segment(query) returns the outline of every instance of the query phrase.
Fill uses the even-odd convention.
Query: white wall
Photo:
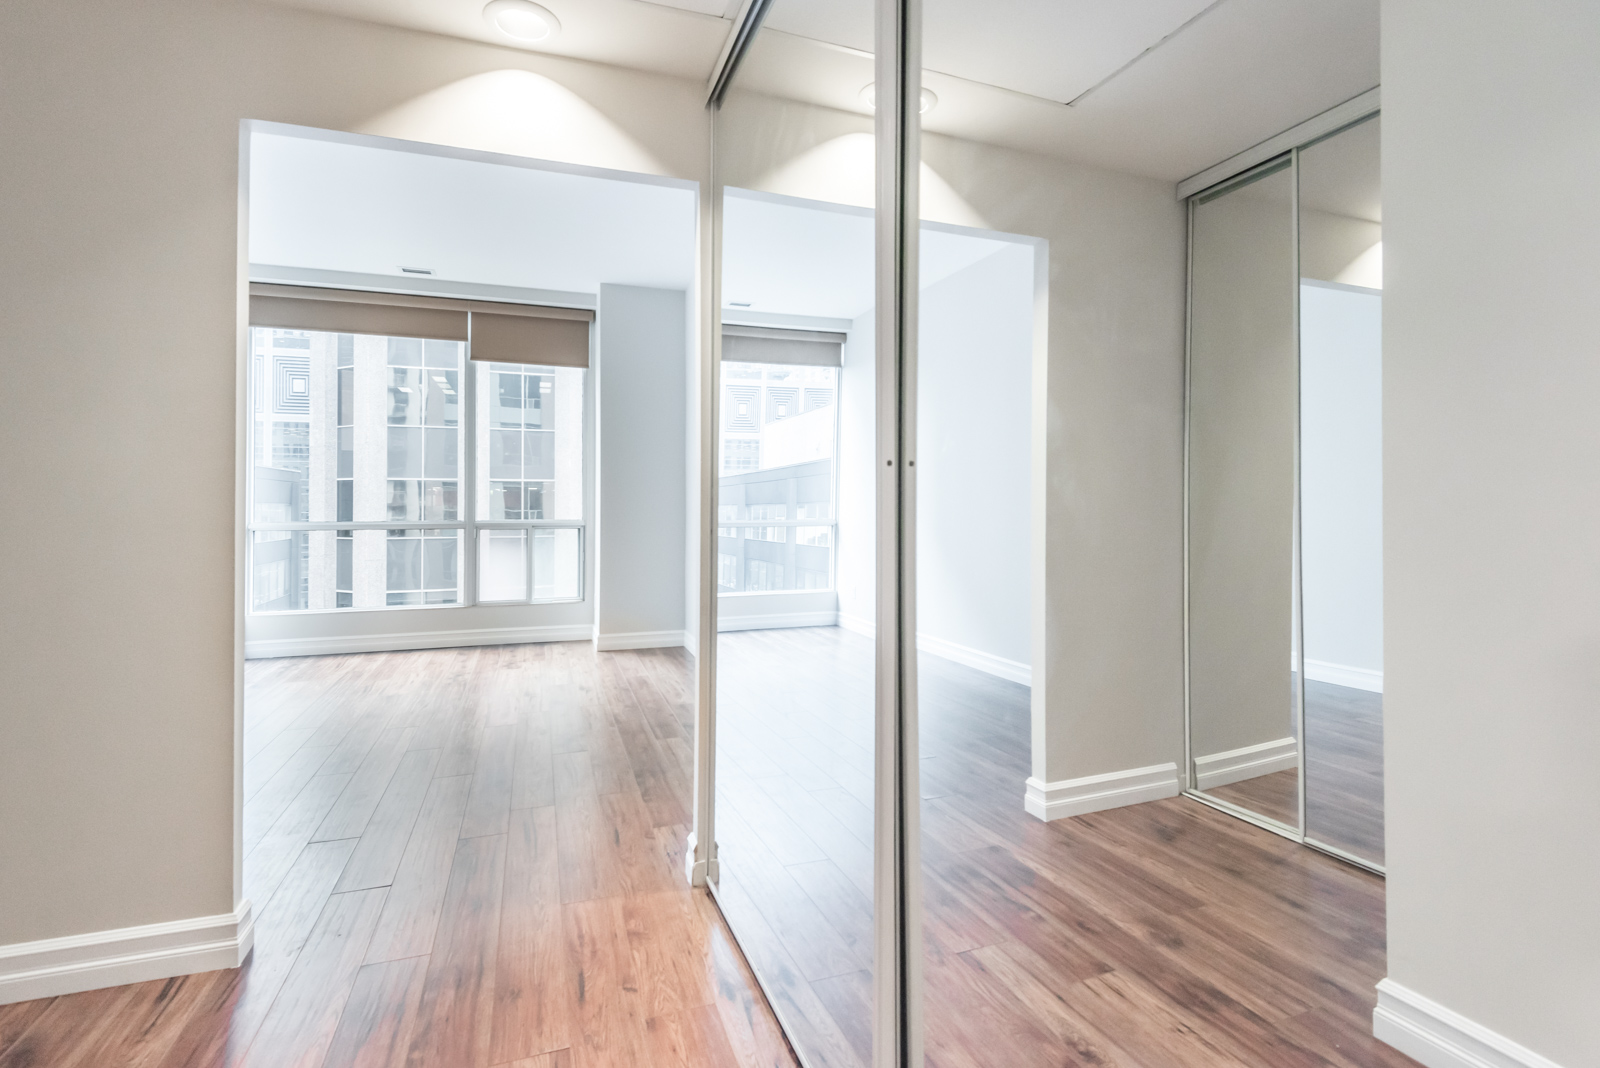
[[[1600,309],[1599,137],[1600,7],[1590,0],[1386,0],[1383,6],[1385,697],[1388,977],[1403,1011],[1410,991],[1564,1068],[1600,1065],[1600,792],[1595,781],[1600,759]],[[1460,1065],[1433,1042],[1413,1052],[1431,1066]],[[1532,1064],[1521,1054],[1478,1063]],[[1440,1016],[1422,1007],[1423,1026],[1436,1028]]]
[[[0,291],[0,364],[13,388],[0,392],[0,449],[4,498],[38,505],[0,512],[8,575],[0,602],[0,945],[227,913],[240,901],[237,838],[241,611],[239,582],[244,255],[239,175],[241,120],[258,118],[701,179],[708,148],[699,84],[233,0],[88,0],[70,7],[44,0],[9,0],[0,41],[0,245],[21,270]],[[79,492],[87,473],[111,494]]]
[[[840,394],[838,517],[839,541],[836,566],[836,583],[840,624],[868,634],[876,627],[875,541],[876,495],[876,428],[875,312],[869,311],[853,320],[843,347]]]
[[[1301,428],[1302,570],[1307,678],[1381,692],[1383,631],[1382,398],[1382,294],[1303,282],[1301,288]]]
[[[968,652],[1007,662],[1015,676],[1031,662],[1030,489],[1034,277],[1034,245],[1017,243],[921,291],[919,321],[918,372],[918,420],[917,609],[919,638],[934,651],[961,657]]]
[[[688,296],[684,291],[602,284],[597,308],[598,505],[597,509],[595,630],[600,649],[683,645],[686,641],[687,427],[684,399],[688,386],[687,338]]]

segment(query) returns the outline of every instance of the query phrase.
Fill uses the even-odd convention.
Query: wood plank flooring
[[[932,1068],[976,1068],[981,1065],[1209,1068],[1220,1065],[1397,1068],[1415,1063],[1370,1036],[1374,986],[1385,973],[1383,880],[1190,800],[1162,801],[1044,824],[1023,813],[1020,794],[1028,769],[1028,690],[925,654],[920,665],[927,1064]],[[870,1062],[872,644],[839,628],[723,633],[719,646],[719,901],[810,1068],[862,1068]]]
[[[264,661],[247,664],[246,881],[257,912],[256,950],[245,968],[0,1007],[0,1067],[343,1068],[579,1068],[616,1065],[794,1066],[796,1061],[714,903],[683,885],[682,853],[690,796],[692,684],[688,658],[676,651],[602,653],[576,643]],[[927,656],[921,667],[927,1048],[929,1068],[988,1065],[1177,1068],[1223,1065],[1394,1068],[1413,1063],[1369,1037],[1374,984],[1384,971],[1382,880],[1181,798],[1044,824],[1021,812],[1021,784],[1028,771],[1027,690]],[[871,644],[836,627],[723,635],[719,791],[723,906],[811,1068],[867,1064],[871,994]]]
[[[592,1066],[793,1066],[796,1062],[713,902],[685,884],[682,853],[689,817],[693,705],[690,662],[680,649],[595,654],[587,642],[257,661],[246,664],[245,879],[257,915],[255,950],[244,968],[0,1007],[0,1068],[288,1068],[588,1068]]]

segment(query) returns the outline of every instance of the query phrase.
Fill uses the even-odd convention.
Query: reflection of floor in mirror
[[[1382,694],[1319,682],[1307,681],[1307,833],[1311,837],[1377,863],[1384,862]]]
[[[1312,838],[1377,863],[1383,863],[1382,694],[1310,680],[1306,684],[1307,776],[1307,833]],[[1298,822],[1297,771],[1287,770],[1208,790],[1208,794],[1295,827]]]
[[[1415,1063],[1370,1037],[1375,982],[1385,974],[1383,880],[1181,797],[1043,824],[1022,811],[1022,784],[1029,772],[1029,690],[925,654],[920,665],[927,1055],[929,1066],[1094,1064],[1103,1067],[1309,1064],[1393,1068]],[[853,1068],[870,1063],[872,642],[835,627],[723,634],[719,644],[719,830],[723,907],[753,966],[763,976],[801,1054],[813,1068]]]
[[[1298,826],[1298,771],[1291,769],[1243,780],[1207,790],[1208,795],[1230,802],[1257,814],[1276,820],[1292,828]]]

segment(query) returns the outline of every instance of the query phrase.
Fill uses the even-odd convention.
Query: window
[[[582,598],[585,368],[472,362],[462,341],[254,327],[251,331],[250,605],[253,612],[435,607],[481,603],[523,603]]]
[[[720,593],[831,589],[833,574],[836,420],[839,369],[834,366],[747,363],[724,360],[720,475],[718,583]]]

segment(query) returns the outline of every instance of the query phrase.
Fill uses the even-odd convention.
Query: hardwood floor
[[[1376,863],[1384,862],[1382,694],[1309,680],[1306,685],[1306,831],[1310,837]],[[1208,790],[1209,794],[1293,826],[1298,825],[1298,772],[1290,769]]]
[[[791,1066],[797,1063],[714,903],[682,882],[690,789],[691,671],[681,651],[602,653],[575,643],[250,662],[247,668],[245,882],[257,910],[256,950],[245,968],[0,1007],[0,1068],[280,1068],[442,1068],[727,1065]],[[1027,690],[927,656],[921,673],[927,1063],[933,1068],[987,1065],[1173,1068],[1224,1065],[1391,1068],[1414,1063],[1369,1037],[1374,985],[1384,972],[1382,880],[1182,798],[1044,824],[1022,813],[1021,784],[1028,771]],[[871,973],[871,644],[836,627],[724,635],[719,782],[723,907],[812,1068],[867,1064]]]
[[[1022,812],[1022,783],[1028,772],[1028,690],[925,654],[920,665],[927,1062],[930,1068],[976,1068],[980,1065],[1210,1068],[1221,1065],[1395,1068],[1415,1063],[1370,1036],[1375,985],[1385,972],[1383,881],[1373,876],[1187,799],[1172,799],[1044,824]],[[870,1062],[871,642],[836,628],[725,633],[719,643],[719,841],[724,912],[787,1024],[798,1052],[812,1068],[860,1068]]]
[[[223,1068],[438,1068],[634,1066],[787,1066],[796,1062],[713,902],[683,882],[691,770],[692,676],[681,649],[595,654],[587,642],[259,661],[246,664],[245,881],[257,914],[255,952],[243,968],[0,1007],[0,1068]]]

